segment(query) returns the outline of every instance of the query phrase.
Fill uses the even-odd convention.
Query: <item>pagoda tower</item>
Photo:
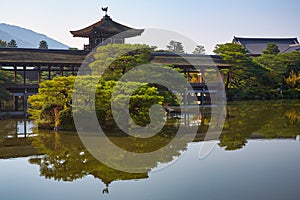
[[[74,38],[75,37],[89,38],[89,43],[88,45],[84,45],[84,50],[87,50],[91,51],[92,49],[96,47],[100,44],[124,44],[125,42],[125,38],[129,38],[139,36],[144,32],[144,29],[134,29],[116,22],[112,20],[110,16],[107,15],[108,8],[102,8],[102,10],[106,12],[105,16],[99,21],[87,27],[80,30],[74,31],[70,31]]]

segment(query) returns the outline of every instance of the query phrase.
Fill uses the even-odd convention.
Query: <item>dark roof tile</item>
[[[299,44],[299,40],[298,42],[297,38],[248,38],[238,37],[234,37],[233,42],[239,44],[243,45],[246,48],[249,53],[250,54],[255,55],[259,55],[267,48],[267,44],[272,43],[273,43],[277,44],[280,51],[280,53],[282,53],[287,50],[290,46],[291,45]]]
[[[89,37],[96,32],[106,34],[110,36],[112,36],[126,31],[126,37],[133,37],[139,35],[141,35],[144,30],[142,29],[134,29],[127,26],[125,26],[114,21],[107,15],[105,15],[101,20],[96,23],[89,26],[83,29],[76,31],[70,31],[73,35],[75,37]]]

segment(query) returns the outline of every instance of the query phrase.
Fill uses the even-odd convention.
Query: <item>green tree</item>
[[[38,94],[29,97],[28,101],[31,105],[28,111],[36,121],[39,127],[43,128],[52,129],[55,127],[59,127],[60,125],[59,115],[62,110],[66,109],[71,106],[71,102],[73,87],[75,81],[75,77],[71,76],[72,77],[57,77],[52,80],[42,82],[39,89]]]
[[[6,48],[7,46],[7,42],[3,40],[0,40],[0,48]]]
[[[205,47],[202,45],[197,45],[194,51],[193,50],[193,54],[197,54],[204,55],[206,52]]]
[[[0,107],[1,109],[1,105],[5,102],[12,100],[12,96],[9,91],[8,92],[5,88],[6,85],[14,84],[13,83],[14,78],[12,74],[8,72],[3,70],[0,67]]]
[[[139,77],[139,80],[129,78],[127,82],[118,82],[122,75],[138,65],[144,65],[149,62],[152,49],[145,45],[112,44],[110,45],[99,47],[94,56],[94,60],[89,66],[93,75],[77,76],[75,90],[73,87],[75,81],[75,77],[58,77],[50,81],[43,82],[40,86],[38,94],[28,98],[31,105],[29,112],[39,122],[40,127],[51,128],[61,126],[66,129],[71,129],[76,127],[72,123],[72,113],[82,116],[89,116],[93,111],[94,107],[89,105],[95,105],[97,115],[100,123],[106,127],[114,126],[111,108],[111,104],[116,105],[125,101],[123,99],[130,99],[129,109],[132,120],[130,123],[134,123],[143,126],[150,123],[149,110],[153,105],[157,104],[162,105],[165,100],[166,92],[160,91],[160,87],[154,84],[148,84],[145,80],[145,74],[151,74],[151,70],[158,66],[149,65],[144,70],[136,70],[128,76]],[[153,80],[161,79],[168,72],[156,73],[151,76]],[[76,104],[72,106],[72,100],[73,92],[76,92]],[[120,91],[112,100],[113,90]],[[164,68],[172,70],[169,66],[160,66],[159,70]],[[87,123],[85,128],[91,128]],[[124,108],[123,104],[118,107]],[[171,101],[169,97],[166,101]]]
[[[284,81],[284,79],[289,77],[292,73],[298,74],[300,71],[300,52],[293,52],[281,54],[273,55],[275,54],[262,54],[261,56],[254,58],[254,61],[268,71],[268,79],[270,88],[276,88],[280,85],[285,85],[287,81]]]
[[[7,45],[8,48],[17,48],[18,46],[16,40],[12,39]]]
[[[184,53],[184,48],[181,42],[171,40],[169,43],[168,47],[167,45],[167,49],[169,52],[178,53]]]
[[[261,56],[254,58],[254,60],[255,62],[266,70],[267,70],[268,78],[268,84],[270,89],[274,89],[283,84],[283,78],[286,72],[287,68],[286,64],[284,63],[282,58],[280,55],[266,54],[262,54]]]
[[[247,55],[247,51],[242,45],[231,43],[224,44],[220,44],[216,45],[214,52],[222,57],[225,62],[231,66],[225,73],[227,73],[225,81],[225,88],[227,89],[231,88],[244,89],[249,89],[253,87],[261,87],[265,84],[262,82],[266,79],[264,78],[265,74],[265,70],[258,65],[253,62],[251,58]]]
[[[46,41],[45,40],[41,40],[43,41],[40,41],[39,45],[39,49],[48,49],[48,45]]]
[[[151,53],[154,49],[146,45],[141,45],[119,44],[108,44],[110,45],[100,46],[94,56],[95,60],[89,66],[92,71],[92,74],[97,76],[100,75],[106,80],[113,80],[118,81],[126,72],[139,65],[145,64],[149,62]]]
[[[300,52],[295,51],[293,52],[286,53],[282,54],[279,54],[279,56],[282,60],[282,61],[286,66],[286,70],[285,77],[289,76],[292,71],[296,73],[299,73],[300,71]]]
[[[97,115],[99,121],[105,128],[113,124],[113,121],[111,107],[111,102],[118,103],[127,96],[122,95],[130,93],[131,87],[140,88],[129,98],[131,99],[129,107],[131,116],[136,124],[143,125],[150,123],[149,114],[149,108],[154,104],[162,104],[164,97],[160,95],[155,87],[148,86],[142,83],[138,83],[132,82],[119,84],[123,92],[115,96],[112,101],[112,93],[116,84],[116,81],[107,81],[98,76],[79,76],[76,80],[78,87],[76,87],[76,97],[78,100],[77,104],[83,105],[79,107],[80,108],[72,106],[73,87],[75,81],[75,77],[56,77],[55,79],[43,82],[40,86],[38,94],[29,97],[30,107],[28,111],[36,121],[40,128],[52,129],[55,127],[62,127],[66,130],[75,130],[75,125],[74,127],[72,112],[79,114],[82,112],[87,113],[92,113],[94,108],[94,107],[88,105],[95,105]],[[96,94],[94,94],[93,88],[95,88],[95,83],[97,83],[96,88]],[[87,124],[86,124],[86,128],[94,128]],[[91,102],[91,99],[95,99],[95,102]],[[94,98],[89,95],[94,95]]]
[[[280,53],[280,51],[277,45],[278,44],[273,43],[269,43],[268,45],[267,43],[267,47],[263,52],[263,54],[274,55],[276,55]]]

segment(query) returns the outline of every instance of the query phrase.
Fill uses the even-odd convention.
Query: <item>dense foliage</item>
[[[74,107],[72,103],[73,88],[75,81],[81,87],[77,87],[75,92],[79,92],[80,105],[87,105],[84,112],[92,112],[95,106],[97,116],[101,125],[107,128],[115,126],[111,109],[111,104],[117,105],[125,99],[130,98],[129,110],[132,121],[127,121],[131,124],[137,124],[141,126],[145,126],[151,122],[149,115],[149,109],[156,104],[177,104],[181,101],[167,89],[157,84],[144,82],[145,74],[151,74],[152,65],[149,65],[150,55],[154,49],[145,45],[112,44],[110,45],[99,47],[94,55],[92,63],[88,66],[91,72],[90,75],[74,77],[57,77],[50,81],[46,81],[41,84],[38,94],[29,98],[30,107],[29,112],[38,123],[40,127],[46,128],[61,127],[65,130],[71,130],[75,129],[72,113],[81,112],[78,108]],[[225,87],[229,99],[263,99],[292,98],[298,98],[300,89],[300,52],[295,52],[279,54],[277,45],[270,44],[261,56],[255,57],[250,57],[244,47],[238,44],[228,43],[217,45],[214,52],[222,57],[232,67],[223,70]],[[173,75],[167,71],[162,72],[164,73],[152,75],[152,80],[164,80],[164,77],[169,77]],[[129,71],[134,72],[134,76],[139,77],[137,82],[129,77],[131,76],[126,76],[129,81],[120,82],[120,78]],[[140,71],[133,68],[139,65],[145,65],[148,70]],[[120,91],[118,95],[112,98],[112,94],[114,90]],[[91,102],[92,97],[87,94],[95,94],[95,102]],[[160,69],[170,69],[170,66],[160,66]],[[125,104],[120,104],[119,107],[123,108]],[[92,89],[97,88],[93,93]],[[132,88],[139,88],[133,91]]]
[[[12,96],[9,91],[6,90],[4,86],[7,85],[13,84],[14,76],[14,75],[6,71],[0,69],[0,110],[4,108],[3,107],[7,106],[5,105],[11,103]]]
[[[39,44],[39,49],[48,49],[48,44],[45,40],[41,40]]]
[[[231,68],[227,70],[222,70],[225,74],[225,87],[227,91],[227,95],[229,99],[266,99],[289,98],[297,98],[299,89],[297,82],[297,77],[299,76],[300,68],[300,52],[293,52],[280,54],[277,45],[272,44],[268,44],[267,49],[263,53],[263,54],[257,57],[252,57],[248,55],[246,50],[242,45],[230,43],[222,44],[217,45],[214,51],[216,54],[221,55],[225,62],[231,65]]]
[[[115,44],[100,47],[94,56],[95,60],[89,66],[93,74],[91,75],[72,77],[57,77],[52,80],[41,83],[38,94],[34,95],[29,98],[30,107],[28,111],[32,116],[32,118],[37,120],[39,127],[43,128],[52,129],[59,126],[65,130],[75,130],[72,113],[86,112],[91,113],[96,109],[96,114],[101,125],[105,128],[110,128],[114,127],[114,122],[111,109],[111,103],[116,104],[120,104],[119,108],[125,107],[121,103],[123,99],[130,98],[129,110],[131,118],[134,120],[129,123],[144,126],[150,123],[149,110],[153,105],[161,105],[166,102],[177,103],[174,95],[168,95],[169,91],[154,84],[150,84],[143,82],[143,78],[147,72],[143,72],[136,71],[134,74],[141,78],[137,81],[131,80],[127,82],[118,82],[122,75],[138,65],[148,63],[150,58],[150,53],[153,49],[144,45],[120,45]],[[74,92],[76,92],[76,99],[77,105],[82,105],[75,107],[72,103],[72,97]],[[120,93],[112,98],[112,94],[115,89]],[[159,79],[163,75],[157,75],[154,79]],[[76,80],[76,88],[73,87]],[[133,92],[131,88],[137,88]],[[152,69],[150,65],[148,69]],[[95,95],[94,99],[91,95]]]

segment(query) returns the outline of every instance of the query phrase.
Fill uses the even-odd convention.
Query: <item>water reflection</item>
[[[91,175],[101,180],[107,187],[102,190],[105,193],[109,192],[108,188],[110,183],[116,180],[122,180],[141,179],[148,178],[147,173],[133,174],[118,171],[110,168],[102,164],[91,155],[82,144],[78,136],[73,133],[60,133],[40,132],[38,137],[31,138],[34,148],[38,150],[39,153],[44,155],[32,157],[29,161],[31,164],[40,165],[40,175],[45,177],[47,179],[53,179],[57,181],[72,181],[83,178],[88,175]]]
[[[32,122],[28,120],[22,120],[13,119],[9,120],[0,120],[0,128],[1,126],[0,133],[0,138],[19,138],[32,136],[34,126]]]
[[[209,112],[198,116],[191,115],[184,119],[178,115],[171,119],[174,130],[170,128],[165,134],[161,134],[152,138],[150,142],[146,140],[136,141],[133,142],[131,138],[124,136],[119,136],[115,133],[108,138],[115,144],[128,150],[137,152],[141,151],[142,146],[144,150],[156,148],[161,145],[167,145],[166,150],[160,156],[150,160],[141,160],[143,166],[147,169],[145,173],[128,173],[119,171],[106,166],[91,155],[84,146],[76,133],[66,132],[40,131],[32,131],[32,124],[28,122],[25,123],[17,120],[10,120],[0,121],[0,159],[30,156],[30,164],[38,166],[42,177],[59,181],[72,181],[81,179],[87,176],[92,176],[102,181],[107,187],[101,189],[103,193],[108,193],[110,184],[115,181],[124,180],[128,180],[147,179],[149,172],[160,164],[172,162],[176,158],[180,156],[182,152],[187,150],[188,144],[179,142],[177,146],[168,146],[173,131],[177,129],[179,123],[186,123],[192,126],[195,122],[200,125],[195,142],[203,141],[211,121]],[[258,139],[289,138],[300,139],[300,101],[287,101],[281,102],[275,101],[273,102],[245,102],[231,103],[227,108],[227,116],[222,134],[219,140],[219,146],[227,150],[236,150],[245,147],[248,139]],[[105,153],[113,159],[118,160],[126,159],[125,155],[115,154],[111,151],[105,149]],[[103,150],[103,146],[99,145],[99,151]],[[38,133],[33,137],[27,137],[33,135],[33,133]]]
[[[224,127],[223,132],[221,136],[219,145],[227,150],[234,150],[243,148],[246,144],[248,139],[259,139],[263,138],[267,139],[282,138],[296,138],[300,131],[300,101],[270,101],[264,102],[258,101],[256,102],[242,102],[232,103],[227,109],[227,116]]]
[[[38,136],[30,138],[33,146],[41,155],[30,159],[30,163],[33,164],[39,165],[40,169],[40,175],[45,177],[47,179],[53,179],[59,181],[73,181],[89,175],[101,180],[107,186],[103,191],[104,193],[109,191],[108,188],[113,181],[122,180],[143,179],[148,178],[148,174],[152,169],[157,167],[159,163],[170,163],[183,152],[187,150],[187,143],[181,142],[176,143],[176,146],[167,146],[162,154],[147,160],[143,159],[137,161],[146,173],[128,173],[116,170],[105,165],[92,156],[89,151],[85,148],[77,134],[73,133],[51,132],[40,131]],[[147,151],[148,149],[157,148],[169,140],[169,136],[163,135],[158,135],[151,138],[151,144],[145,140],[133,142],[131,137],[117,136],[109,136],[109,140],[114,142],[117,145],[125,149],[125,146],[133,151],[140,151],[140,149]],[[125,166],[128,158],[126,154],[117,154],[104,142],[105,138],[103,138],[103,142],[97,143],[97,151],[102,152],[112,160],[121,161]],[[98,137],[96,141],[100,141]]]

